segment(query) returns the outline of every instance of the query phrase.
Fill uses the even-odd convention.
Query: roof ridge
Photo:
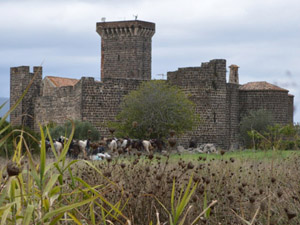
[[[255,81],[253,82],[249,82],[243,85],[241,85],[239,89],[242,90],[265,90],[282,91],[287,91],[288,93],[288,90],[280,87],[276,85],[270,83],[266,81]]]

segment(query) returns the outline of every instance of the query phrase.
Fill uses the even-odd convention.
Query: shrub
[[[289,150],[294,150],[298,149],[299,135],[299,126],[297,125],[290,124],[283,126],[285,125],[283,125],[276,124],[272,126],[268,126],[266,130],[262,133],[257,132],[255,131],[249,132],[250,137],[256,140],[257,145],[262,149],[266,150],[270,149]]]
[[[86,121],[75,121],[75,128],[74,139],[78,139],[83,140],[90,138],[92,140],[99,140],[100,136],[100,134],[96,128],[90,123]],[[54,126],[51,128],[50,129],[50,133],[52,138],[58,138],[61,136],[69,136],[69,135],[71,132],[72,126],[71,122],[68,122],[63,125],[64,126],[58,125],[60,126]]]
[[[240,134],[241,140],[245,147],[250,147],[257,148],[259,145],[261,140],[259,134],[257,137],[257,132],[260,134],[267,130],[267,127],[273,125],[273,117],[271,113],[267,111],[263,110],[258,110],[256,111],[252,111],[247,115],[242,118],[240,124]]]
[[[117,123],[109,124],[117,129],[117,135],[124,136],[129,136],[135,138],[164,138],[168,136],[170,130],[174,130],[179,135],[194,128],[199,120],[199,116],[195,112],[195,106],[192,101],[189,100],[182,90],[177,87],[170,85],[163,81],[149,81],[141,84],[141,86],[136,90],[131,92],[125,97],[121,107],[121,111],[117,116]]]

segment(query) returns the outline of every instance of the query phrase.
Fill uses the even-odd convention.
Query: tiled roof
[[[241,85],[239,89],[242,90],[266,90],[283,91],[288,91],[288,90],[281,88],[277,86],[264,81],[260,82],[250,82],[243,85]]]
[[[45,77],[48,78],[56,87],[69,86],[73,86],[79,81],[78,79],[66,78],[58,77],[50,76]]]

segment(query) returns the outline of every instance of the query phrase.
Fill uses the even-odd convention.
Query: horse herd
[[[135,151],[144,151],[148,153],[155,151],[161,152],[166,146],[164,142],[160,139],[143,140],[126,138],[112,138],[103,138],[99,141],[93,142],[89,139],[85,140],[78,140],[72,139],[68,149],[67,156],[76,159],[81,155],[84,159],[95,159],[95,155],[101,158],[106,158],[111,157],[111,154],[117,153],[119,154],[126,153],[130,154],[130,152]],[[60,154],[64,148],[64,145],[68,143],[68,138],[61,136],[61,137],[53,141],[53,143],[56,153]],[[47,154],[51,152],[51,144],[48,138],[45,140]]]

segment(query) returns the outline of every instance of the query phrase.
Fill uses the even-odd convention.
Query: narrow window
[[[118,55],[118,61],[120,61],[120,55]]]
[[[216,123],[216,113],[214,111],[213,116],[214,123]]]
[[[217,86],[216,81],[213,80],[212,82],[212,86],[214,90],[217,90]]]

